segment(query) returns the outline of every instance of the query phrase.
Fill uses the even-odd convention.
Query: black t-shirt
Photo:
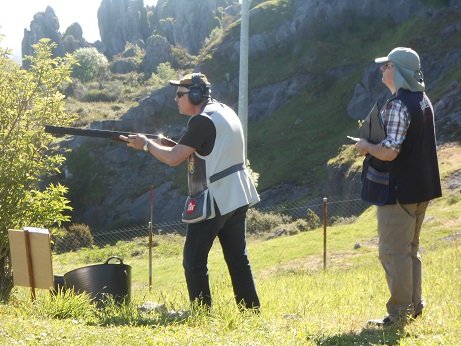
[[[180,139],[178,143],[184,145],[194,148],[198,154],[202,156],[206,156],[210,154],[213,149],[215,141],[216,135],[216,129],[212,121],[208,117],[199,115],[195,115],[189,119],[187,128],[185,133]]]

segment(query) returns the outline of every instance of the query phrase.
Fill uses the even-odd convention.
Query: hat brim
[[[178,80],[169,80],[169,84],[173,86],[181,86],[188,87],[191,85],[189,84],[183,84]]]
[[[375,60],[375,63],[384,63],[390,61],[388,57],[387,56],[385,57],[376,58]]]

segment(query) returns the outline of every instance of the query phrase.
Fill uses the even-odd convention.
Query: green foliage
[[[88,91],[88,93],[84,96],[83,101],[88,102],[113,102],[117,100],[117,95],[115,95],[112,91],[107,89],[99,90],[98,90],[93,89]]]
[[[312,210],[310,208],[307,210],[307,214],[306,221],[307,225],[303,227],[305,228],[304,229],[300,229],[301,231],[308,230],[312,230],[318,228],[320,225],[321,224],[319,216]]]
[[[253,208],[248,210],[246,223],[247,221],[246,229],[248,234],[258,235],[259,234],[265,234],[269,232],[273,229],[287,223],[291,222],[291,218],[288,216],[271,212],[267,213],[261,212]]]
[[[255,171],[251,168],[250,162],[251,161],[247,160],[247,164],[246,165],[247,171],[248,171],[251,178],[256,188],[258,187],[259,173]]]
[[[88,48],[81,48],[77,50],[73,53],[73,57],[77,63],[73,66],[72,77],[76,78],[83,82],[88,82],[104,72],[104,71],[108,66],[108,62],[106,57],[102,54],[98,52],[96,48],[92,47]]]
[[[223,33],[223,29],[220,27],[215,27],[210,34],[209,37],[206,38],[204,42],[204,45],[207,46],[211,45],[214,41],[218,40],[222,35]]]
[[[53,250],[57,253],[62,253],[70,251],[74,251],[78,250],[82,248],[86,248],[91,247],[94,243],[94,239],[90,229],[87,225],[81,224],[73,224],[67,228],[62,228],[58,230],[52,234],[52,240],[54,244]]]
[[[270,31],[284,23],[288,19],[286,18],[291,18],[294,13],[295,8],[294,1],[290,0],[269,0],[267,1],[259,1],[259,5],[256,1],[252,1],[251,6],[257,7],[260,11],[258,16],[253,16],[250,27],[251,34],[255,34],[263,32]]]
[[[57,292],[50,295],[44,299],[39,299],[36,304],[31,305],[29,304],[25,304],[21,307],[27,311],[27,313],[38,318],[66,319],[67,320],[71,319],[77,321],[85,320],[89,322],[94,320],[93,311],[94,308],[89,295],[84,293],[75,293],[73,289],[66,289],[59,287]]]
[[[1,299],[6,298],[11,290],[9,271],[7,229],[20,229],[25,226],[46,227],[69,219],[63,213],[70,209],[65,194],[68,189],[60,184],[44,186],[44,177],[57,173],[64,160],[63,155],[57,155],[50,146],[52,135],[44,133],[44,124],[67,125],[73,120],[73,116],[66,113],[63,95],[57,90],[64,81],[68,81],[73,60],[70,55],[63,58],[52,58],[51,50],[56,44],[50,44],[47,38],[34,45],[35,56],[25,57],[29,62],[29,70],[22,69],[5,54],[5,50],[0,49],[0,196],[0,283]]]
[[[99,203],[106,190],[103,182],[105,178],[105,174],[108,174],[103,161],[97,159],[98,152],[92,143],[84,143],[78,148],[70,153],[66,162],[68,169],[74,176],[68,181],[68,183],[70,190],[70,198],[74,207],[78,209],[78,205]],[[78,175],[74,174],[79,171]]]

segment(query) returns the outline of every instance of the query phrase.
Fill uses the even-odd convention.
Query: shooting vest
[[[410,118],[410,124],[405,139],[402,144],[400,152],[393,161],[386,162],[373,158],[374,162],[386,167],[390,174],[390,198],[388,204],[395,204],[397,200],[400,204],[408,204],[424,202],[442,196],[438,165],[433,108],[431,103],[425,93],[421,92],[413,92],[403,89],[399,89],[397,95],[391,98],[388,102],[398,99],[407,107]]]
[[[404,89],[400,89],[395,99],[399,99],[407,106],[411,119],[407,134],[402,144],[400,152],[391,165],[390,178],[398,201],[403,204],[417,203],[426,201],[443,196],[442,195],[438,164],[436,142],[433,106],[424,92],[412,92]]]
[[[208,117],[214,124],[216,131],[216,137],[213,149],[209,155],[203,156],[195,152],[188,158],[188,178],[189,194],[193,197],[208,187],[211,201],[215,201],[222,216],[244,205],[253,205],[260,200],[253,182],[245,166],[246,158],[242,125],[238,117],[232,109],[222,103],[210,102],[204,108],[200,114],[196,115]]]

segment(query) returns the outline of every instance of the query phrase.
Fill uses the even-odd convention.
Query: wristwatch
[[[143,150],[146,152],[150,151],[148,149],[149,142],[147,139],[143,147]]]

